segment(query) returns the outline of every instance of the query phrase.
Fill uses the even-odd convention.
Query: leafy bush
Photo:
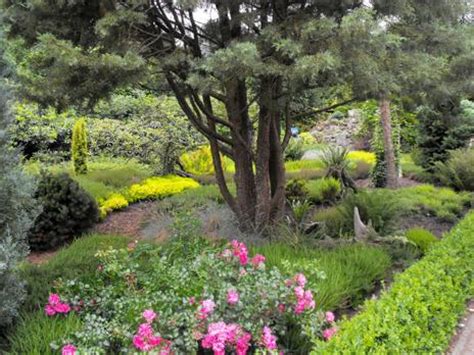
[[[377,233],[381,235],[387,235],[394,231],[397,222],[402,212],[402,207],[394,198],[379,190],[363,191],[356,194],[350,194],[335,208],[316,213],[315,220],[323,222],[329,235],[335,237],[339,235],[353,235],[354,231],[353,219],[354,217],[354,207],[358,207],[361,219],[366,224],[370,223]]]
[[[350,172],[351,177],[356,180],[361,179],[365,179],[370,178],[373,167],[374,166],[370,164],[363,161],[357,161],[354,168]]]
[[[156,172],[168,174],[173,172],[180,156],[187,150],[192,149],[203,143],[203,137],[193,128],[180,109],[176,100],[166,96],[156,97],[146,95],[139,99],[143,105],[133,105],[128,108],[112,108],[104,109],[105,102],[101,104],[102,108],[95,112],[90,112],[87,118],[87,125],[89,149],[92,156],[107,156],[117,158],[134,158],[143,163],[153,164]],[[74,110],[68,110],[62,113],[58,113],[52,108],[41,109],[38,105],[29,103],[16,103],[14,112],[16,120],[10,131],[13,145],[21,147],[26,157],[58,155],[65,159],[70,158],[71,134],[74,123],[79,117]],[[120,116],[121,120],[109,118]],[[119,100],[115,100],[116,104],[120,104]]]
[[[298,201],[302,201],[307,199],[308,198],[309,190],[308,190],[306,182],[303,180],[296,179],[292,179],[286,184],[285,191],[285,195],[287,199],[291,202]]]
[[[445,163],[439,162],[435,162],[435,177],[442,183],[457,190],[474,191],[474,149],[470,148],[457,150],[450,152],[449,158]]]
[[[86,123],[84,118],[80,118],[74,125],[73,129],[72,134],[71,155],[74,168],[74,172],[78,175],[87,173],[87,159],[88,155],[87,138]]]
[[[91,227],[98,220],[98,210],[97,205],[91,196],[80,187],[78,183],[65,174],[53,175],[55,174],[44,174],[39,183],[35,196],[43,206],[43,210],[36,220],[28,235],[30,247],[35,250],[46,250],[60,246],[71,240],[75,236],[79,235]]]
[[[337,180],[333,178],[323,178],[316,180],[310,181],[307,183],[308,195],[312,202],[316,203],[331,202],[335,202],[341,195],[342,190],[341,183]]]
[[[285,150],[285,160],[293,161],[300,160],[302,157],[304,153],[304,144],[302,139],[298,138],[290,138],[290,140]]]
[[[361,219],[365,223],[370,223],[377,233],[385,236],[394,230],[401,213],[401,207],[396,200],[387,196],[383,191],[374,190],[372,191],[365,191],[349,195],[346,198],[339,207],[340,212],[345,216],[347,220],[353,222],[354,207],[358,207]]]
[[[474,213],[470,213],[463,221],[429,251],[423,259],[396,277],[394,282],[388,291],[383,292],[379,300],[367,301],[362,312],[351,319],[341,323],[339,332],[328,344],[316,340],[313,354],[347,353],[442,353],[446,351],[460,317],[465,312],[465,302],[474,292],[472,261],[474,257]]]
[[[351,160],[355,162],[363,162],[370,165],[374,165],[376,161],[376,157],[374,153],[372,152],[365,151],[361,150],[356,150],[354,151],[349,151],[347,154],[347,159]]]
[[[434,243],[438,242],[438,239],[429,231],[425,229],[421,228],[412,228],[405,232],[406,238],[410,241],[417,245],[417,247],[421,250],[424,255]]]
[[[214,169],[210,146],[209,145],[202,146],[194,151],[181,155],[180,160],[181,164],[186,172],[195,175],[207,175],[214,174]],[[227,157],[221,156],[222,167],[225,172],[231,170],[233,162]]]
[[[235,349],[235,339],[211,337],[213,330],[220,332],[232,328],[239,339],[239,348],[256,348],[276,350],[275,340],[282,344],[289,324],[300,327],[300,333],[320,337],[324,329],[330,327],[333,320],[315,310],[311,291],[305,288],[306,281],[303,274],[298,274],[290,280],[276,268],[266,270],[264,263],[265,258],[260,255],[250,259],[244,244],[234,241],[228,249],[215,248],[204,243],[192,258],[168,255],[167,247],[159,248],[149,245],[138,245],[128,249],[110,249],[97,253],[101,267],[94,277],[85,283],[77,280],[57,283],[57,290],[63,302],[67,302],[72,309],[80,308],[77,314],[82,324],[81,329],[65,339],[59,336],[54,343],[59,346],[72,342],[81,352],[116,352],[121,349],[140,350],[149,339],[138,329],[152,328],[159,333],[162,344],[148,344],[157,351],[165,344],[175,353],[192,353],[210,348]],[[52,315],[52,321],[65,316]]]
[[[116,210],[124,208],[128,206],[128,202],[126,198],[122,195],[118,193],[113,193],[106,199],[100,202],[100,217],[103,218],[110,212],[114,210]]]
[[[416,213],[431,214],[443,220],[450,221],[456,221],[458,217],[462,215],[463,210],[471,204],[472,196],[468,193],[458,193],[448,188],[438,188],[428,184],[424,184],[415,186],[397,189],[398,190],[387,190],[379,193],[385,193],[390,198],[394,198],[401,205],[404,215]]]
[[[154,177],[146,179],[141,183],[132,185],[127,192],[127,199],[131,202],[147,199],[157,199],[172,195],[181,192],[185,190],[199,187],[199,184],[195,181],[189,178],[185,178],[176,176],[166,176],[164,177]]]

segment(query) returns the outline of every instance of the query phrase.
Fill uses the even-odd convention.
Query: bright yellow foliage
[[[186,172],[195,175],[209,175],[214,173],[214,169],[210,146],[206,145],[197,149],[197,150],[185,153],[180,157],[180,161],[184,168]],[[221,155],[221,159],[222,165],[223,170],[229,172],[232,168],[233,162],[228,158]]]
[[[373,152],[363,151],[350,151],[348,154],[348,159],[355,161],[362,161],[368,164],[374,165],[376,160],[375,155]]]
[[[106,199],[99,204],[100,206],[100,217],[103,218],[110,212],[114,210],[121,209],[127,207],[129,203],[128,202],[126,198],[122,195],[118,193],[113,193]]]
[[[164,177],[151,177],[138,184],[135,184],[130,187],[127,194],[129,203],[145,199],[157,199],[178,193],[191,188],[196,188],[201,185],[192,179],[175,176],[166,176]]]

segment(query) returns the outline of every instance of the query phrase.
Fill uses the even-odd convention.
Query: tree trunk
[[[383,96],[379,103],[381,119],[381,123],[383,131],[384,153],[384,157],[386,169],[386,186],[389,188],[398,188],[398,173],[396,165],[396,160],[393,141],[392,130],[391,116],[390,107],[390,100]]]

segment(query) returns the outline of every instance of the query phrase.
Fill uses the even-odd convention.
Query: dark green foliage
[[[74,124],[72,132],[71,151],[71,156],[74,168],[75,174],[79,175],[86,174],[88,169],[87,166],[88,149],[87,140],[87,136],[86,123],[85,119],[81,118]]]
[[[2,17],[0,13],[0,334],[2,334],[4,327],[9,326],[18,314],[18,309],[24,297],[24,285],[17,273],[17,264],[28,254],[27,233],[39,211],[39,204],[32,198],[35,188],[35,183],[31,178],[25,175],[21,167],[18,151],[11,148],[9,144],[10,138],[8,134],[11,117],[9,110],[10,98],[8,90],[8,82],[6,78],[9,74],[8,69],[4,62],[3,51],[4,45]]]
[[[43,211],[37,218],[33,227],[29,233],[29,243],[31,248],[35,250],[47,250],[61,246],[87,230],[98,220],[98,209],[95,200],[86,192],[72,179],[66,174],[59,174],[57,175],[46,173],[41,177],[35,196],[39,202],[43,204]]]
[[[429,231],[425,229],[421,228],[413,228],[405,232],[406,238],[410,241],[416,244],[416,245],[422,252],[424,254],[431,248],[434,243],[438,242],[438,239]]]
[[[301,159],[304,153],[304,144],[302,139],[300,138],[291,138],[285,150],[285,160],[290,160],[294,161],[299,160]]]
[[[456,190],[474,191],[474,148],[467,148],[449,152],[449,159],[445,163],[439,162],[435,162],[434,172],[436,179],[445,185],[451,187]]]
[[[332,237],[337,237],[341,235],[353,235],[354,231],[353,226],[354,207],[358,207],[362,221],[366,224],[370,223],[377,233],[381,235],[388,235],[396,229],[396,224],[402,211],[402,207],[395,198],[379,190],[374,190],[370,191],[363,191],[356,194],[350,194],[336,207],[318,212],[315,217],[316,220],[324,223],[327,233]]]
[[[449,157],[449,151],[465,147],[468,143],[470,138],[474,136],[474,118],[469,109],[469,101],[464,101],[462,106],[458,98],[446,97],[445,99],[433,107],[424,107],[419,113],[418,118],[420,123],[419,128],[420,131],[418,144],[418,148],[420,152],[419,163],[430,171],[434,171],[434,166],[437,161],[445,162]]]
[[[304,180],[296,179],[291,179],[287,184],[285,190],[287,199],[291,202],[307,200],[309,193],[307,186],[306,188],[306,183]]]
[[[444,353],[447,349],[460,317],[465,311],[465,303],[474,292],[472,263],[474,259],[474,214],[471,213],[451,232],[432,248],[423,259],[398,276],[388,291],[385,291],[379,299],[366,302],[364,310],[353,318],[340,324],[338,335],[328,343],[315,342],[314,354],[353,353],[403,354],[436,353]]]

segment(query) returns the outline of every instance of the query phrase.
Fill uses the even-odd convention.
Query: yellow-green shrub
[[[347,158],[354,161],[362,161],[371,165],[374,165],[376,160],[375,154],[373,152],[363,151],[351,151],[349,152],[348,153]]]
[[[122,195],[118,193],[113,193],[106,199],[99,204],[100,206],[100,217],[103,218],[110,212],[114,210],[121,209],[127,207],[129,203],[128,202],[126,198]]]
[[[185,153],[180,157],[180,161],[185,171],[194,175],[209,175],[214,173],[214,169],[210,146],[206,145],[197,149],[197,150]],[[232,164],[232,162],[228,158],[221,156],[222,165],[223,171],[228,171]]]
[[[87,173],[87,160],[88,152],[87,139],[86,122],[84,118],[80,118],[74,125],[72,133],[71,154],[72,159],[74,167],[74,172],[78,175]]]
[[[303,132],[299,134],[299,138],[300,138],[304,146],[306,146],[314,144],[317,142],[315,138],[311,133],[307,132]]]
[[[201,185],[192,179],[175,176],[166,176],[164,177],[154,177],[146,179],[141,183],[132,185],[127,192],[129,202],[133,202],[145,199],[155,199],[164,197],[178,193],[191,188],[196,188]]]

